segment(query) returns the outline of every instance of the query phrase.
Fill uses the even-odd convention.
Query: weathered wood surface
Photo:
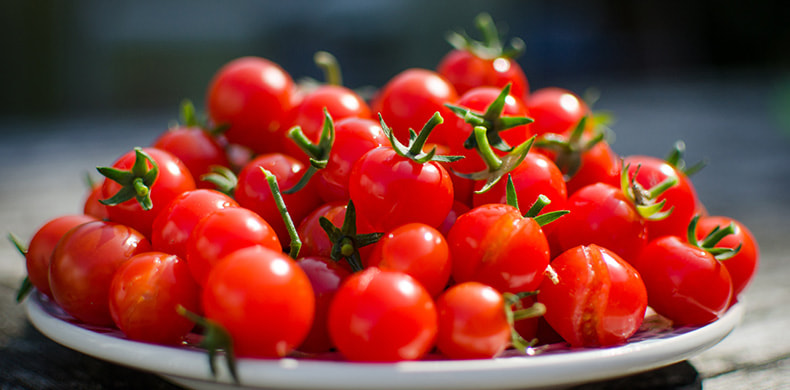
[[[620,83],[600,86],[603,94],[596,108],[613,111],[618,119],[613,128],[618,135],[613,149],[622,154],[646,154],[663,157],[677,138],[686,140],[688,161],[708,159],[711,164],[694,178],[697,189],[712,214],[726,214],[742,220],[755,233],[761,246],[761,270],[744,297],[748,307],[742,324],[720,344],[682,363],[636,376],[580,386],[585,389],[623,388],[718,389],[767,389],[790,388],[790,312],[785,308],[790,296],[790,263],[781,245],[788,241],[790,173],[790,132],[780,124],[790,116],[790,106],[778,107],[782,85],[769,77],[751,78]],[[26,241],[47,218],[78,211],[84,192],[83,175],[98,165],[107,165],[130,147],[149,144],[171,118],[160,115],[111,115],[100,117],[18,121],[3,119],[0,128],[0,231],[4,236],[11,231]],[[41,335],[27,321],[23,308],[13,302],[13,293],[24,274],[23,261],[6,238],[0,239],[0,389],[25,389],[174,388],[158,377],[93,359],[60,346]]]

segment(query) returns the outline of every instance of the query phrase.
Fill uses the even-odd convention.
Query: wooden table
[[[580,386],[584,389],[613,388],[728,389],[765,389],[790,388],[790,311],[785,308],[790,296],[790,262],[780,247],[787,242],[790,216],[790,132],[787,128],[790,105],[778,107],[779,96],[790,96],[772,76],[760,75],[752,77],[730,77],[625,81],[598,85],[603,94],[596,108],[613,111],[618,119],[613,128],[618,135],[613,148],[622,155],[635,153],[664,156],[677,138],[686,140],[688,161],[707,158],[711,164],[693,179],[710,213],[734,216],[752,229],[761,245],[761,270],[744,296],[748,309],[741,325],[720,344],[682,363],[633,377]],[[150,143],[172,118],[155,114],[124,114],[56,119],[0,120],[0,233],[12,232],[27,241],[39,226],[51,217],[79,211],[84,193],[83,175],[88,172],[96,176],[94,166],[107,165],[131,147]],[[5,238],[0,245],[0,388],[71,389],[122,388],[168,389],[176,387],[158,377],[97,360],[64,348],[44,337],[28,323],[22,306],[13,303],[13,294],[24,274],[24,261]]]

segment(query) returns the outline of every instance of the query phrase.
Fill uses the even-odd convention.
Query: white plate
[[[704,327],[671,329],[646,324],[629,344],[609,348],[569,349],[559,345],[535,356],[513,356],[484,360],[431,360],[385,364],[287,358],[276,360],[240,359],[237,365],[242,388],[293,389],[434,389],[442,388],[465,389],[498,389],[560,387],[629,375],[657,368],[687,359],[719,342],[731,332],[743,317],[744,303],[735,304],[721,319]],[[84,326],[72,320],[55,305],[36,293],[30,295],[26,302],[27,314],[33,325],[49,338],[69,348],[103,360],[158,374],[175,383],[195,389],[240,389],[233,385],[222,360],[218,360],[219,377],[215,380],[210,373],[205,352],[187,347],[169,347],[129,341],[117,330]]]

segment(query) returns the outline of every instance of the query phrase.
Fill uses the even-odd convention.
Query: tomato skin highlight
[[[531,126],[532,133],[538,135],[547,133],[562,134],[566,135],[570,133],[575,125],[586,115],[590,115],[591,111],[585,102],[576,94],[566,89],[557,87],[545,87],[532,92],[526,101],[530,116],[535,120]]]
[[[439,296],[436,302],[439,324],[437,339],[437,347],[443,355],[453,359],[477,359],[492,358],[498,356],[509,346],[511,338],[511,329],[506,316],[504,299],[501,294],[492,287],[476,282],[464,282],[451,287]]]
[[[288,255],[259,246],[252,246],[230,253],[219,262],[210,273],[202,293],[202,303],[206,318],[216,321],[226,329],[232,337],[235,354],[239,357],[278,358],[287,355],[304,341],[312,325],[315,311],[315,298],[309,279],[303,270]]]
[[[107,221],[93,221],[81,225],[71,230],[60,240],[53,253],[49,270],[49,280],[53,297],[60,307],[70,315],[87,324],[101,326],[112,326],[113,322],[109,307],[109,289],[114,273],[123,263],[136,254],[151,251],[151,246],[147,238],[137,231],[125,225]]]
[[[52,294],[49,284],[49,269],[51,260],[53,253],[61,238],[72,229],[78,226],[88,222],[96,221],[96,218],[88,215],[77,214],[60,216],[50,220],[40,227],[33,236],[30,241],[25,255],[28,278],[35,288],[43,294],[51,298]]]
[[[346,279],[337,291],[329,310],[329,330],[331,338],[341,354],[350,361],[389,362],[420,359],[434,346],[438,323],[434,301],[428,293],[416,280],[404,273],[395,271],[385,271],[372,267],[363,271],[355,273]]]
[[[610,250],[594,244],[572,248],[558,256],[551,263],[560,283],[556,284],[548,278],[544,280],[539,289],[538,300],[546,306],[545,320],[573,347],[611,346],[625,343],[639,328],[643,320],[648,302],[648,293],[640,274],[623,259]]]
[[[675,325],[704,325],[719,319],[729,307],[733,294],[733,288],[730,275],[725,266],[708,252],[692,245],[675,236],[665,236],[650,242],[644,249],[641,254],[632,264],[643,277],[647,288],[650,306],[658,313],[672,320]]]
[[[134,256],[120,266],[115,273],[110,286],[109,294],[110,312],[114,323],[129,339],[160,344],[177,345],[194,327],[194,323],[176,312],[176,307],[180,305],[194,313],[200,312],[200,287],[194,280],[185,261],[174,255],[161,252],[145,252]]]
[[[516,293],[536,290],[544,277],[544,273],[549,264],[550,254],[548,243],[539,224],[530,218],[524,218],[516,208],[505,204],[492,203],[477,207],[460,216],[450,230],[447,239],[453,261],[452,279],[456,282],[476,281],[492,286],[502,293],[507,292]]]

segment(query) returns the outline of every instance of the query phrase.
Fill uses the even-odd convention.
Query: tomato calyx
[[[303,132],[300,126],[296,126],[289,130],[288,135],[309,157],[310,165],[300,180],[292,187],[282,192],[289,194],[294,193],[304,188],[315,173],[326,167],[335,138],[335,132],[334,121],[326,108],[324,108],[324,118],[323,127],[317,143],[312,143]]]
[[[322,216],[319,220],[319,225],[323,228],[333,245],[330,254],[330,258],[335,261],[345,260],[354,272],[362,271],[364,268],[361,261],[359,249],[365,246],[374,244],[385,234],[380,232],[362,234],[358,234],[356,230],[356,213],[353,201],[349,200],[343,222],[342,226],[339,228],[332,223],[328,218]]]
[[[665,161],[671,165],[677,170],[688,176],[692,176],[707,166],[707,161],[705,160],[700,161],[689,167],[683,158],[686,146],[682,140],[677,140],[672,149],[665,159]]]
[[[480,13],[475,17],[474,22],[476,27],[482,35],[482,42],[472,38],[463,31],[457,32],[449,32],[446,37],[447,42],[456,49],[467,51],[482,59],[493,59],[501,57],[510,58],[515,58],[523,54],[526,45],[522,39],[515,37],[510,40],[507,45],[502,44],[501,33],[496,26],[491,16],[487,13]]]
[[[687,232],[687,239],[690,244],[706,251],[720,261],[726,260],[733,257],[740,251],[742,244],[734,248],[724,247],[715,247],[723,238],[729,235],[737,233],[737,226],[732,222],[724,228],[718,226],[709,232],[701,241],[697,239],[696,233],[698,222],[701,217],[698,213],[692,219],[689,224]]]
[[[424,164],[431,161],[448,163],[460,160],[464,156],[436,155],[437,147],[435,146],[427,153],[423,151],[428,137],[434,128],[444,121],[438,110],[425,124],[418,135],[413,129],[409,128],[409,141],[408,145],[404,145],[394,137],[394,132],[386,124],[381,114],[379,114],[379,118],[380,124],[384,133],[390,141],[392,149],[400,156],[411,160],[419,164]]]
[[[30,293],[34,287],[28,276],[25,276],[19,286],[16,294],[15,299],[17,303],[21,303]],[[27,255],[28,249],[15,234],[9,233],[7,237],[17,250],[23,257]]]
[[[535,352],[530,350],[536,343],[538,339],[528,341],[521,336],[515,329],[514,324],[517,321],[530,318],[541,317],[546,311],[546,307],[542,303],[536,302],[529,307],[524,307],[522,300],[524,298],[537,295],[539,291],[529,291],[531,292],[512,293],[506,292],[502,294],[505,303],[504,308],[508,324],[509,324],[511,335],[511,344],[514,348],[523,353],[530,354]]]
[[[556,220],[564,215],[569,213],[569,210],[559,210],[542,214],[540,214],[544,207],[551,203],[551,200],[546,196],[541,194],[530,207],[527,212],[522,216],[525,218],[531,218],[542,227]],[[506,203],[521,212],[519,205],[516,189],[511,176],[508,175],[506,190]]]
[[[626,197],[635,207],[640,216],[646,220],[651,221],[658,221],[666,218],[672,213],[674,206],[665,211],[661,211],[666,203],[666,199],[659,202],[655,201],[661,194],[670,188],[678,184],[679,179],[675,176],[669,176],[661,182],[648,189],[646,189],[635,180],[641,166],[642,165],[638,165],[633,175],[629,178],[629,173],[630,164],[626,164],[622,163],[620,182],[622,190]]]
[[[200,181],[206,181],[213,184],[216,190],[232,197],[234,196],[234,191],[238,184],[238,178],[234,172],[230,168],[217,165],[211,167],[210,172],[199,177]]]
[[[454,171],[454,174],[467,179],[474,180],[485,180],[484,184],[476,193],[481,194],[486,192],[498,182],[501,178],[509,173],[525,159],[535,140],[534,136],[511,150],[504,156],[500,157],[495,153],[488,142],[487,129],[482,126],[476,126],[473,130],[473,135],[476,139],[476,147],[479,154],[488,168],[484,170],[468,174],[458,172]]]
[[[450,104],[444,104],[454,113],[465,121],[475,127],[485,127],[485,138],[490,146],[504,152],[510,152],[513,148],[502,139],[499,133],[515,127],[532,123],[533,119],[526,117],[518,117],[502,116],[505,105],[505,101],[510,93],[512,83],[508,83],[501,91],[497,98],[487,106],[484,113],[476,113],[467,108]],[[467,149],[480,149],[478,136],[473,133],[464,142],[463,146]]]
[[[579,121],[567,138],[559,134],[551,133],[542,134],[535,142],[535,146],[553,151],[556,155],[554,161],[563,173],[566,181],[570,180],[581,168],[583,154],[591,149],[600,142],[605,140],[606,136],[603,131],[599,131],[591,138],[583,136],[589,118],[585,115]]]
[[[123,187],[114,195],[108,199],[104,199],[98,200],[103,204],[109,206],[114,206],[132,199],[136,199],[144,211],[153,208],[153,203],[150,196],[151,188],[155,182],[159,172],[158,165],[151,156],[146,153],[139,147],[135,147],[135,162],[130,170],[126,171],[110,167],[97,167],[98,171],[107,178],[116,182]],[[148,164],[151,164],[151,169],[148,168]]]
[[[210,372],[215,379],[217,375],[216,359],[218,351],[224,351],[227,368],[231,375],[236,385],[240,385],[240,382],[237,371],[232,338],[228,331],[221,325],[217,322],[201,316],[188,310],[179,304],[175,309],[179,314],[201,326],[204,329],[203,336],[198,346],[206,350],[208,355]]]

